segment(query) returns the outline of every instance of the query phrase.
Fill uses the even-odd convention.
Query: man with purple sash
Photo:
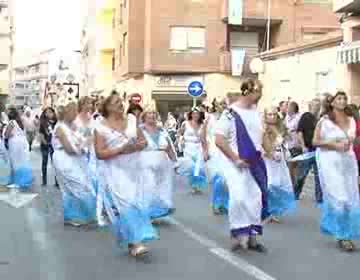
[[[262,235],[262,221],[269,216],[267,209],[267,180],[266,167],[261,154],[262,148],[262,122],[260,114],[257,112],[255,107],[262,95],[262,88],[260,82],[249,79],[242,84],[237,102],[230,106],[229,110],[225,111],[219,121],[216,131],[216,137],[215,142],[220,151],[221,166],[229,191],[229,218],[231,238],[233,243],[233,249],[254,250],[260,252],[266,252],[266,248],[259,242],[257,236]]]

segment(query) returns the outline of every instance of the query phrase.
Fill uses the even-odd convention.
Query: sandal
[[[338,244],[340,248],[341,249],[346,252],[350,252],[354,250],[354,246],[352,242],[348,240],[340,240],[339,239]]]
[[[148,248],[143,245],[134,245],[131,247],[129,247],[129,252],[131,256],[136,258],[137,257],[143,256],[144,255],[148,253],[149,252]]]

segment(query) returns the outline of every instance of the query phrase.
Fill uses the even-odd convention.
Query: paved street
[[[183,183],[179,185],[176,194],[176,215],[165,224],[160,226],[161,239],[150,244],[152,250],[150,255],[140,260],[128,258],[124,249],[116,248],[110,232],[93,228],[83,229],[75,229],[63,226],[59,191],[51,186],[44,188],[40,187],[40,154],[35,151],[32,156],[37,177],[34,190],[40,194],[33,202],[18,210],[0,201],[0,210],[2,214],[0,244],[0,279],[13,280],[87,280],[144,279],[149,280],[162,279],[166,280],[187,279],[259,279],[263,280],[280,279],[301,279],[332,280],[357,278],[360,253],[346,254],[338,251],[334,242],[330,239],[321,235],[318,229],[318,210],[314,206],[311,197],[307,196],[301,201],[299,210],[296,215],[284,218],[282,224],[266,226],[264,241],[269,249],[268,256],[250,252],[242,255],[233,255],[229,252],[228,227],[225,217],[214,217],[210,210],[208,195],[198,196],[191,196]],[[308,195],[313,191],[307,190]]]

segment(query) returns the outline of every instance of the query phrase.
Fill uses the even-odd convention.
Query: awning
[[[337,63],[344,64],[353,64],[360,63],[360,41],[356,41],[351,43],[341,45],[337,53]]]

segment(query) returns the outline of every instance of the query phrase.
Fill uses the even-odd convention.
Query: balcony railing
[[[360,2],[357,0],[333,0],[333,9],[335,13],[353,13],[360,12]]]

